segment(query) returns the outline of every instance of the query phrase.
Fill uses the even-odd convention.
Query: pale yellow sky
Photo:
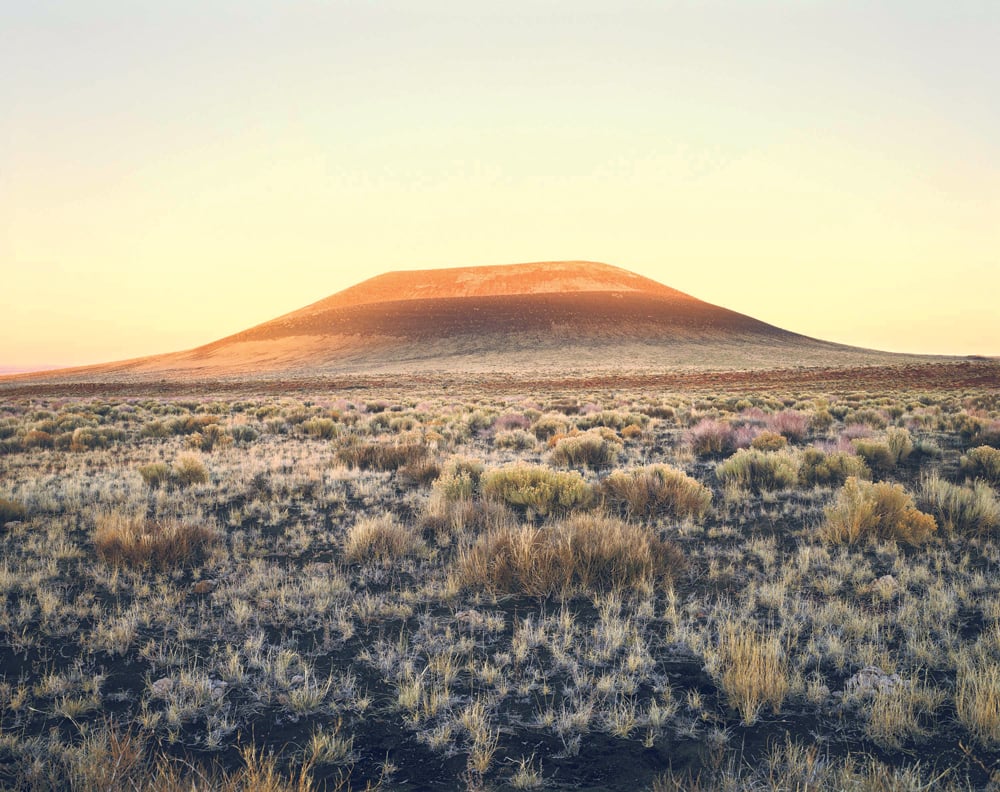
[[[27,3],[6,11],[0,51],[0,368],[97,362],[192,347],[269,319],[387,270],[561,259],[594,259],[630,269],[699,297],[806,335],[885,350],[1000,355],[1000,46],[1000,5],[987,2],[635,2],[631,3],[287,2]]]

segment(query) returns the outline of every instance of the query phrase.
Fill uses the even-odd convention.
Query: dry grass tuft
[[[994,491],[986,482],[976,481],[970,486],[965,486],[953,484],[943,479],[937,473],[923,479],[921,491],[921,506],[936,517],[943,528],[950,533],[974,534],[981,536],[995,533],[1000,527],[1000,504]]]
[[[930,778],[921,766],[894,767],[871,756],[850,756],[838,761],[833,760],[814,743],[807,745],[793,742],[786,736],[786,742],[774,744],[765,757],[751,759],[735,754],[701,774],[679,773],[671,769],[655,780],[651,792],[818,792],[822,790],[849,790],[853,792],[925,792],[932,789],[936,792],[970,792],[975,788],[969,782],[949,777],[956,774],[931,771]]]
[[[920,545],[932,536],[937,527],[933,517],[916,509],[911,496],[898,484],[866,482],[855,477],[849,477],[837,495],[835,503],[825,509],[825,520],[820,529],[820,535],[825,541],[842,544],[855,544],[863,541],[894,540],[913,545]]]
[[[170,483],[172,476],[172,471],[170,466],[164,462],[154,462],[140,467],[138,471],[144,482],[148,486],[153,489],[157,489]]]
[[[622,455],[623,447],[621,443],[597,430],[593,430],[581,434],[563,437],[557,440],[550,455],[550,461],[555,465],[564,467],[601,469],[611,465]]]
[[[207,551],[219,538],[216,531],[203,525],[172,520],[160,521],[149,520],[143,516],[111,512],[98,516],[94,540],[98,556],[111,565],[120,566],[145,567],[160,571],[197,565],[203,559]]]
[[[767,452],[756,449],[740,449],[732,457],[716,465],[716,475],[723,484],[731,484],[743,489],[748,489],[756,492],[786,489],[794,485],[798,479],[798,459],[787,451]]]
[[[670,581],[683,565],[683,558],[677,548],[653,535],[648,529],[612,518],[589,515],[580,515],[546,527],[524,526],[498,528],[487,533],[460,554],[457,567],[457,581],[462,588],[483,588],[491,592],[544,596],[573,590],[604,591],[652,585],[657,579]]]
[[[424,444],[401,442],[397,443],[383,442],[358,442],[339,449],[336,454],[338,459],[351,467],[366,470],[389,471],[417,462],[429,454],[429,450]]]
[[[430,456],[425,456],[404,465],[398,468],[397,474],[401,482],[416,486],[427,486],[433,483],[439,476],[441,472],[441,467],[437,460]]]
[[[347,559],[353,562],[359,562],[371,560],[384,565],[388,565],[401,558],[417,555],[423,548],[422,540],[411,528],[399,522],[395,516],[390,514],[384,514],[379,516],[359,520],[348,530],[344,545],[344,552]]]
[[[989,748],[1000,746],[1000,665],[981,657],[978,662],[967,661],[959,664],[956,681],[955,706],[959,720],[978,742]]]
[[[249,746],[240,752],[244,767],[227,774],[216,767],[203,768],[191,762],[161,757],[155,762],[149,754],[144,740],[132,732],[122,732],[109,728],[87,736],[80,748],[53,759],[56,766],[53,771],[64,777],[68,788],[78,792],[108,792],[112,790],[128,790],[132,792],[312,792],[317,788],[312,776],[313,766],[307,761],[296,771],[286,775],[279,769],[277,757]]]
[[[763,707],[768,704],[774,713],[778,713],[790,687],[788,668],[781,642],[777,636],[761,634],[735,622],[727,622],[720,629],[718,641],[720,683],[731,706],[738,710],[745,725],[751,725],[756,722]]]
[[[681,471],[668,465],[659,464],[626,471],[613,471],[601,484],[601,491],[608,506],[630,518],[651,519],[663,514],[681,518],[692,517],[701,519],[711,505],[712,495],[711,490]]]

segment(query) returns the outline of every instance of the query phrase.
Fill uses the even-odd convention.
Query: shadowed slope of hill
[[[46,378],[200,378],[304,376],[350,372],[543,372],[587,372],[595,370],[758,369],[794,366],[868,365],[932,359],[875,352],[810,339],[703,301],[620,268],[592,262],[545,262],[528,264],[391,272],[371,279],[291,313],[190,351],[46,374]]]

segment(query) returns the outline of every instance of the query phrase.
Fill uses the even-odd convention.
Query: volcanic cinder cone
[[[669,369],[731,370],[816,365],[861,365],[902,361],[902,357],[834,344],[802,336],[703,301],[626,270],[606,264],[570,261],[391,272],[380,275],[291,313],[190,351],[72,370],[72,376],[94,378],[200,378],[309,376],[340,373],[443,372],[579,373],[597,371],[651,371]],[[47,371],[46,379],[61,375]]]

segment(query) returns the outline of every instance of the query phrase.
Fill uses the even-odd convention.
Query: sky
[[[0,369],[101,362],[189,348],[250,327],[388,270],[571,259],[605,261],[787,329],[833,341],[892,351],[1000,355],[1000,8],[996,1],[758,0],[555,2],[213,0],[0,2]]]

